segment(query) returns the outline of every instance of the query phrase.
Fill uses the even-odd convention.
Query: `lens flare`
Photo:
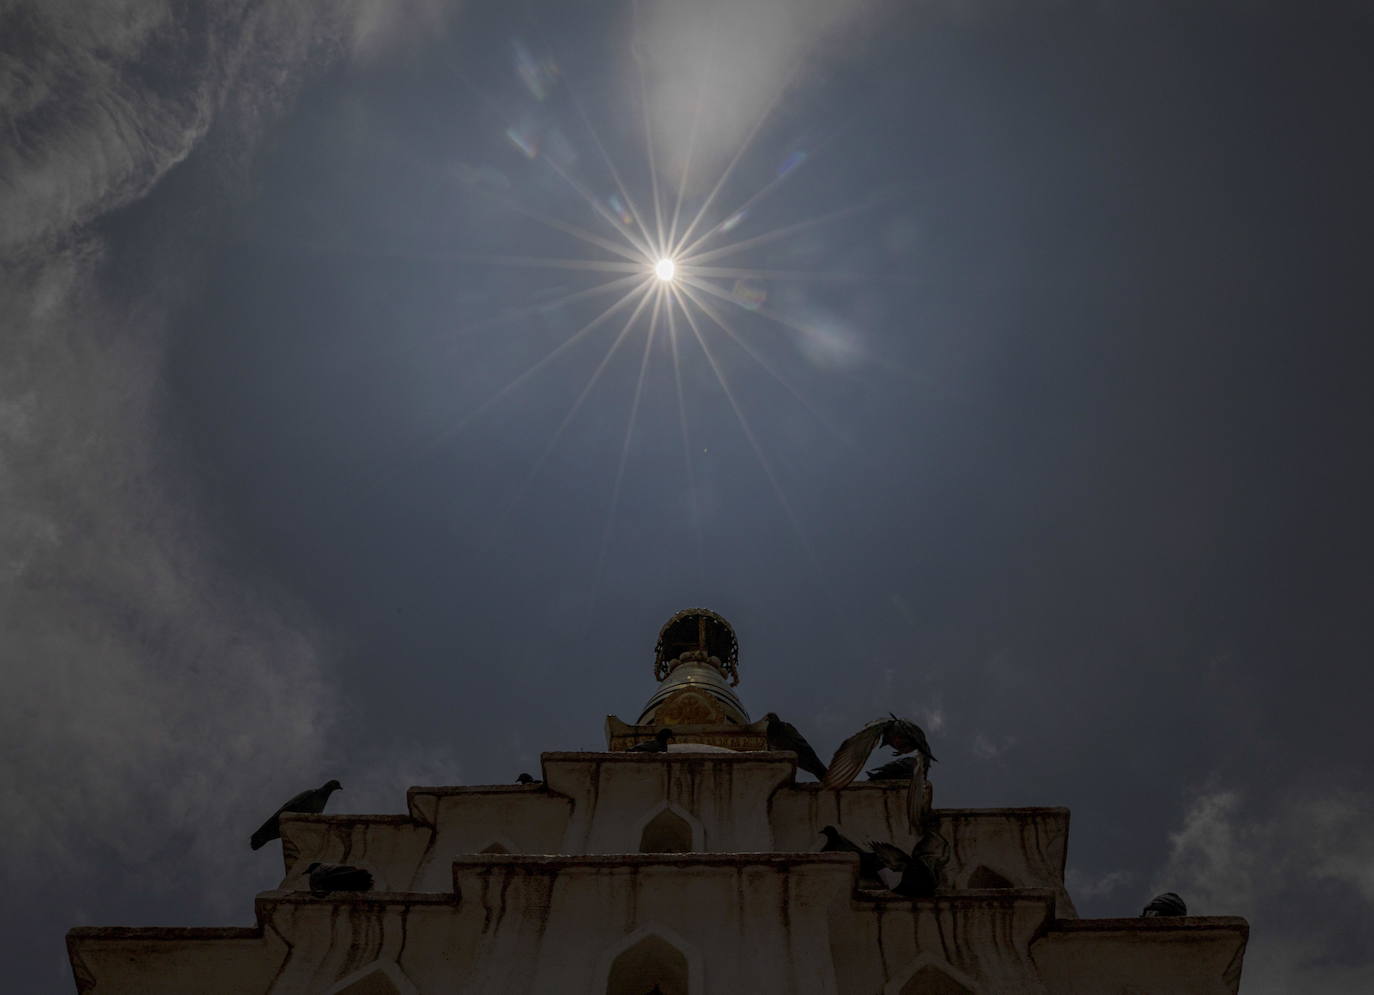
[[[654,273],[659,280],[666,282],[670,282],[675,278],[676,268],[674,261],[669,258],[661,258],[656,264],[654,268]]]

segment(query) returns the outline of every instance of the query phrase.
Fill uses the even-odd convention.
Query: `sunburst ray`
[[[675,294],[675,299],[725,395],[738,423],[774,493],[801,545],[813,562],[817,562],[815,551],[800,522],[754,432],[737,398],[696,321],[690,308],[683,306],[680,296]]]
[[[727,318],[710,303],[698,297],[688,288],[698,286],[689,278],[684,281],[682,293],[686,295],[752,359],[779,384],[832,435],[848,447],[853,447],[853,441],[836,427],[831,420],[814,406],[804,394],[764,356],[730,325]]]
[[[606,522],[603,531],[598,557],[595,585],[599,586],[607,555],[635,426],[642,396],[650,356],[658,324],[660,312],[666,292],[660,287],[653,292],[654,302],[629,414],[609,503]]]

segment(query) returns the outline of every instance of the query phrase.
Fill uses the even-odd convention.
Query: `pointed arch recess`
[[[419,995],[418,990],[395,963],[378,961],[365,966],[339,980],[332,988],[328,989],[327,995]]]
[[[629,933],[602,955],[595,992],[607,995],[644,995],[657,983],[665,995],[706,995],[700,954],[693,947],[672,931],[657,925],[648,925]]]
[[[910,963],[904,971],[898,973],[883,989],[883,995],[977,995],[978,988],[974,980],[943,961],[937,960],[928,954],[921,954]]]
[[[673,802],[665,801],[646,813],[634,828],[632,837],[636,842],[636,852],[647,853],[703,852],[705,848],[704,841],[704,828],[697,818]]]
[[[978,864],[970,874],[967,885],[968,889],[1011,889],[1016,887],[1009,878],[985,864]]]

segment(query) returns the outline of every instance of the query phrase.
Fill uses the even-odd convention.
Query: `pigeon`
[[[768,749],[772,750],[796,752],[798,759],[798,766],[815,776],[818,780],[823,779],[826,773],[825,766],[807,741],[793,725],[782,720],[772,711],[763,716],[768,722],[766,732]]]
[[[320,787],[301,792],[283,804],[249,839],[252,850],[258,850],[268,842],[280,838],[279,823],[279,816],[285,812],[295,812],[316,814],[323,813],[331,793],[336,790],[341,790],[341,784],[333,778]]]
[[[664,994],[660,986],[656,983],[650,991],[645,994],[647,995],[664,995]]]
[[[910,855],[889,842],[870,841],[869,845],[880,865],[876,875],[892,892],[909,897],[929,896],[939,886],[941,872],[947,861],[948,842],[932,828],[914,847]]]
[[[1142,912],[1140,917],[1179,917],[1187,915],[1187,908],[1185,903],[1177,893],[1171,892],[1166,892],[1152,899]]]
[[[654,739],[644,741],[629,748],[629,752],[638,752],[651,753],[668,752],[668,739],[673,738],[674,734],[671,729],[665,727],[657,731]]]
[[[931,753],[923,730],[913,722],[898,718],[890,713],[890,718],[870,721],[862,729],[845,740],[836,751],[822,782],[823,789],[838,790],[850,784],[863,766],[872,750],[881,745],[892,747],[897,755],[915,753],[911,768],[911,779],[907,795],[908,822],[913,833],[919,833],[930,808],[931,792],[926,776],[929,764],[936,760]]]
[[[521,772],[516,779],[516,783],[523,785],[527,785],[531,784],[540,783],[537,779],[527,772]]]
[[[312,862],[306,869],[309,878],[310,890],[318,896],[335,891],[366,891],[371,889],[374,882],[372,874],[364,869],[353,866]]]
[[[821,834],[825,836],[826,840],[819,852],[855,853],[859,855],[860,875],[866,877],[875,877],[878,870],[878,860],[874,853],[866,850],[839,832],[835,826],[827,825],[820,830]]]
[[[872,780],[903,780],[911,778],[917,758],[908,756],[892,760],[880,766],[867,771],[867,779]]]
[[[825,789],[837,790],[846,786],[856,777],[871,752],[880,745],[892,747],[896,755],[917,753],[915,767],[926,767],[936,760],[930,751],[925,734],[918,725],[890,714],[890,718],[871,721],[858,732],[846,739],[836,751],[823,780]]]

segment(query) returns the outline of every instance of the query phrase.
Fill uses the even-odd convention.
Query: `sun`
[[[654,267],[654,272],[656,276],[660,281],[669,282],[673,282],[676,271],[676,266],[674,262],[671,258],[664,257],[658,260]]]

